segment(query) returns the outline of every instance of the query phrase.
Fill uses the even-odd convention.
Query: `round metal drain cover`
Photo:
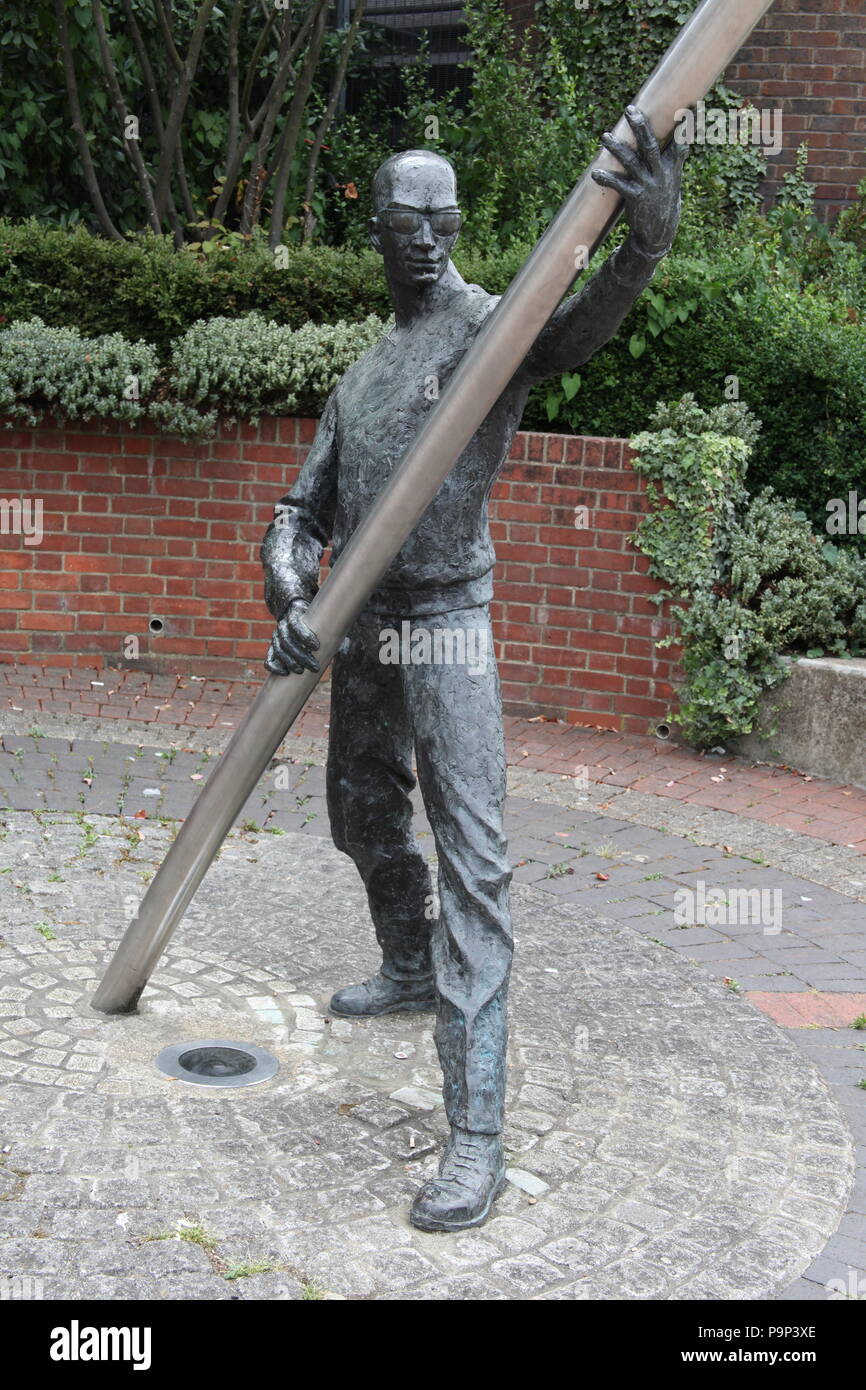
[[[162,1050],[155,1059],[156,1067],[167,1076],[197,1085],[215,1087],[237,1087],[253,1085],[273,1077],[279,1068],[278,1061],[270,1054],[257,1046],[222,1040],[201,1040],[172,1045]]]

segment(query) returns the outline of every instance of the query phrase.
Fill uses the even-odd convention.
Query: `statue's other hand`
[[[648,120],[637,107],[629,106],[624,113],[635,136],[637,147],[635,151],[606,132],[601,141],[623,166],[625,172],[592,171],[594,180],[603,186],[615,189],[624,199],[626,217],[634,239],[642,250],[653,256],[670,249],[679,222],[681,201],[680,194],[683,164],[689,152],[689,144],[674,138],[662,154]]]
[[[301,674],[304,669],[315,672],[320,672],[320,665],[313,655],[320,645],[318,637],[305,621],[305,615],[309,606],[304,599],[295,599],[277,625],[264,662],[266,669],[274,675]]]

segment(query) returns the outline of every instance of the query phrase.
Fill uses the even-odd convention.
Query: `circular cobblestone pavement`
[[[732,992],[650,940],[523,886],[512,888],[517,949],[513,982],[507,1142],[511,1177],[486,1226],[460,1236],[417,1233],[407,1221],[415,1188],[434,1171],[446,1131],[430,1015],[396,1015],[358,1023],[326,1017],[329,993],[375,969],[375,948],[355,868],[326,842],[298,835],[233,834],[202,888],[134,1017],[105,1019],[87,1003],[122,924],[123,903],[136,901],[147,873],[165,852],[171,832],[148,823],[139,832],[95,816],[88,844],[71,816],[37,827],[30,816],[12,813],[3,849],[11,904],[0,963],[0,1277],[39,1279],[44,1298],[296,1298],[315,1288],[336,1296],[388,1299],[736,1299],[773,1297],[808,1265],[838,1225],[851,1179],[852,1151],[844,1119],[824,1083],[791,1041]],[[247,1090],[204,1091],[160,1075],[152,1061],[164,1045],[209,1036],[253,1043],[273,1051],[282,1065],[275,1079]],[[54,926],[37,935],[49,902]]]

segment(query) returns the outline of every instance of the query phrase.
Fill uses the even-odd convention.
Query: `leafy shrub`
[[[352,362],[380,338],[386,323],[371,315],[360,324],[306,325],[296,331],[253,314],[238,320],[221,318],[193,325],[175,344],[169,365],[161,370],[154,348],[141,342],[129,343],[119,334],[84,337],[73,329],[48,327],[39,319],[13,323],[0,332],[0,414],[34,424],[46,413],[69,419],[106,418],[137,421],[147,416],[162,428],[186,438],[202,438],[212,431],[217,418],[255,418],[266,412],[320,411],[330,390]]]
[[[35,425],[46,411],[71,418],[104,416],[133,421],[144,415],[143,399],[150,394],[157,380],[158,364],[154,349],[141,341],[132,344],[118,334],[87,338],[70,328],[51,328],[38,319],[12,322],[0,335],[0,413]]]
[[[820,283],[804,285],[796,267],[777,263],[772,241],[765,232],[763,240],[738,244],[734,239],[712,254],[689,248],[672,253],[611,343],[569,379],[570,401],[559,383],[535,388],[523,421],[531,428],[569,427],[579,433],[622,436],[643,428],[654,399],[674,399],[689,391],[708,410],[733,390],[764,423],[749,466],[749,488],[771,485],[806,510],[817,527],[825,523],[827,501],[861,485],[866,472],[866,330],[845,302],[830,298]]]
[[[148,234],[127,242],[110,242],[79,228],[69,231],[27,223],[0,222],[0,312],[9,319],[38,316],[51,325],[74,327],[87,334],[119,332],[129,338],[144,338],[166,356],[174,339],[201,318],[238,317],[256,310],[277,322],[296,328],[309,321],[362,320],[372,312],[388,317],[390,306],[380,258],[370,249],[360,253],[330,247],[281,249],[281,261],[259,240],[243,252],[228,246],[206,256],[174,251],[169,239]]]
[[[164,384],[165,399],[155,404],[150,412],[166,428],[174,428],[183,434],[211,430],[218,415],[232,419],[320,411],[329,392],[352,363],[381,337],[386,324],[372,314],[360,324],[306,325],[296,330],[272,323],[255,313],[238,320],[219,318],[193,325],[174,345],[170,367]]]
[[[760,425],[741,404],[701,411],[691,394],[675,405],[658,407],[651,421],[653,428],[633,438],[636,470],[649,479],[650,515],[639,525],[634,541],[649,558],[651,571],[666,587],[661,597],[683,600],[672,609],[680,631],[661,645],[682,642],[684,678],[674,719],[690,741],[704,747],[753,730],[761,694],[785,678],[784,654],[857,654],[866,648],[866,559],[818,540],[804,516],[767,487],[750,499],[744,483],[748,458]]]

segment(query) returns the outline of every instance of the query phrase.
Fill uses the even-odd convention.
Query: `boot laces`
[[[485,1156],[484,1146],[476,1139],[461,1136],[455,1140],[446,1162],[446,1171],[442,1176],[445,1181],[452,1181],[465,1188],[470,1188],[477,1182],[479,1163]]]

